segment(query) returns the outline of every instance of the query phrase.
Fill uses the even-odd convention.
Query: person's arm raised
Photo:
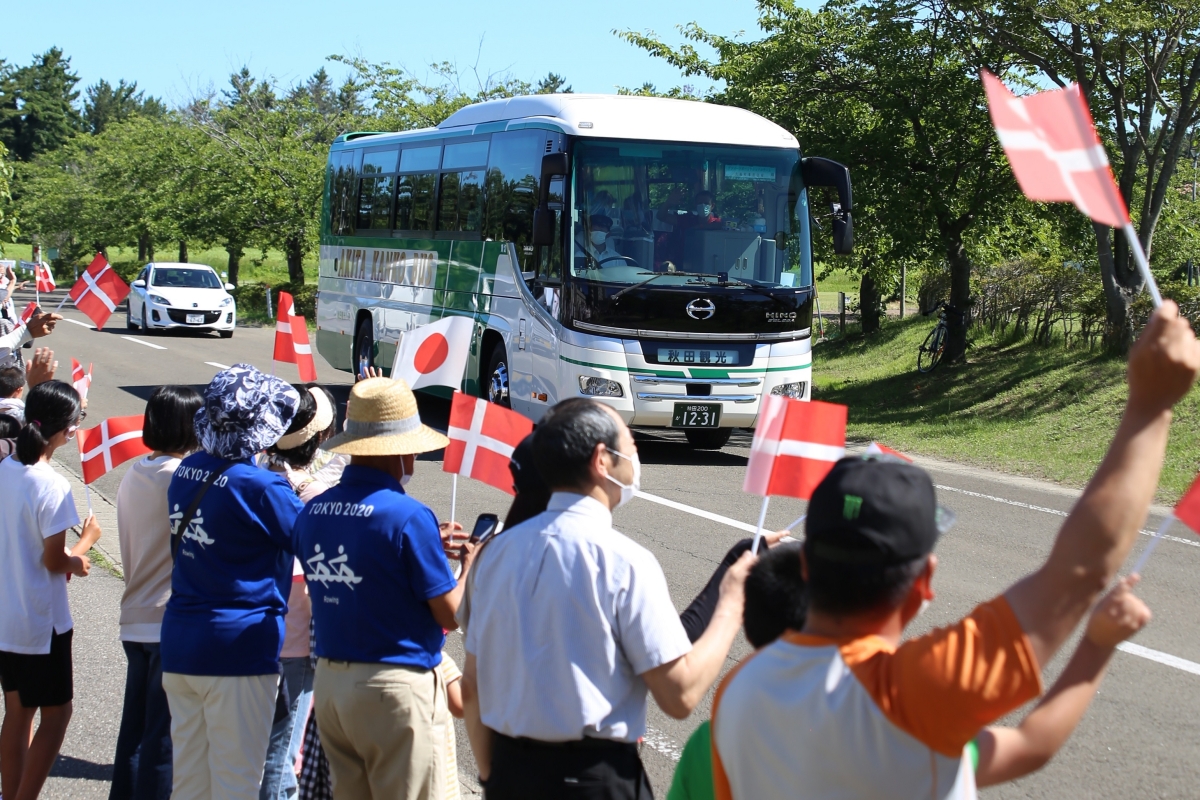
[[[1146,515],[1158,483],[1174,404],[1189,391],[1200,369],[1200,347],[1188,321],[1178,316],[1178,307],[1168,299],[1152,316],[1130,354],[1128,370],[1129,395],[1122,419],[1107,454],[1062,527],[1045,565],[1010,588],[1004,595],[1031,644],[1039,666],[1045,666],[1111,580],[1129,552]]]
[[[677,719],[685,719],[698,704],[719,675],[734,639],[742,624],[745,580],[757,557],[746,551],[727,571],[721,582],[720,597],[712,620],[688,653],[681,657],[643,673],[642,677],[655,701],[666,714]]]

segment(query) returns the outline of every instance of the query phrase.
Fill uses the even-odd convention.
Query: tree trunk
[[[239,279],[240,261],[244,253],[243,248],[237,245],[227,243],[226,248],[228,255],[228,282],[237,287]]]
[[[859,300],[861,327],[864,334],[876,333],[880,327],[880,295],[878,287],[869,270],[865,270],[862,275],[860,286],[860,296]]]
[[[147,260],[151,262],[155,260],[155,244],[152,237],[147,236],[146,245],[146,250]]]
[[[290,238],[285,243],[285,253],[289,278],[289,282],[298,287],[304,283],[304,275],[302,262],[303,254],[303,241],[299,238]]]
[[[149,248],[149,235],[143,232],[138,238],[138,260],[143,263],[147,261],[147,255]]]
[[[1141,276],[1132,261],[1128,245],[1121,235],[1113,242],[1114,229],[1100,224],[1094,224],[1102,281],[1106,304],[1106,329],[1104,335],[1104,347],[1111,352],[1125,354],[1133,343],[1133,322],[1129,312],[1133,299],[1142,287]]]
[[[182,263],[188,263],[188,251],[187,240],[179,240],[178,261]]]
[[[951,363],[963,360],[965,356],[967,333],[967,312],[970,300],[970,281],[971,265],[959,231],[943,235],[946,244],[951,276],[951,287],[949,303],[954,309],[947,312],[947,339],[943,361]]]

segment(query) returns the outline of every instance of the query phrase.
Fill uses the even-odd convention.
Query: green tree
[[[12,208],[11,182],[13,175],[13,167],[6,163],[7,150],[4,145],[0,142],[0,255],[3,255],[3,241],[14,241],[19,231],[16,218]]]
[[[123,78],[114,86],[102,79],[95,84],[86,88],[83,115],[85,129],[94,134],[99,134],[109,125],[121,122],[136,114],[153,117],[161,117],[166,115],[167,107],[155,97],[146,97],[144,92],[138,90],[136,81],[127,84]]]
[[[0,62],[0,140],[16,160],[29,161],[39,154],[58,149],[82,128],[82,118],[76,106],[79,94],[75,87],[80,78],[71,71],[70,61],[59,48],[51,48],[26,67],[12,68]]]

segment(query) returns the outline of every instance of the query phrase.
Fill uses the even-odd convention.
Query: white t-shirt
[[[547,511],[499,535],[483,549],[472,574],[472,595],[464,649],[476,657],[481,715],[484,725],[506,735],[550,742],[573,741],[586,737],[635,742],[646,733],[647,687],[640,675],[689,653],[691,645],[672,600],[663,571],[651,553],[612,528],[611,512],[597,500],[575,494],[554,493]]]
[[[68,603],[66,574],[51,574],[43,564],[44,540],[80,523],[68,481],[48,464],[39,462],[31,466],[22,465],[15,456],[0,461],[0,610],[0,651],[24,654],[49,654],[52,634],[66,632],[74,627]]]

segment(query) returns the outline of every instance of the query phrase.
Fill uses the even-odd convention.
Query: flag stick
[[[61,309],[67,300],[70,299],[68,294],[63,298],[55,309],[56,312]]]
[[[797,526],[803,522],[806,518],[808,514],[804,513],[798,518],[785,529],[790,532]]]
[[[92,508],[92,504],[90,494],[90,490],[87,484],[85,482],[85,493],[87,504],[88,515],[92,516],[93,513]]]
[[[1130,574],[1140,574],[1153,551],[1164,535],[1167,530],[1175,519],[1174,515],[1168,515],[1162,523],[1154,536],[1141,554]]]
[[[1156,308],[1162,306],[1162,298],[1149,266],[1146,256],[1136,232],[1131,222],[1127,222],[1123,228],[1124,233],[1146,286]]]
[[[456,510],[456,500],[458,477],[458,473],[452,473],[452,490],[450,514],[450,521],[452,524],[455,520]]]
[[[752,545],[751,552],[757,555],[758,550],[764,527],[769,501],[769,495],[764,497],[757,526]]]

